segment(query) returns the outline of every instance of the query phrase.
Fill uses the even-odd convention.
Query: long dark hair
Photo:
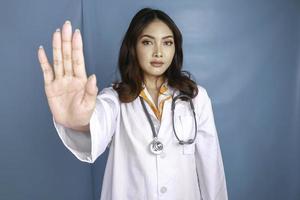
[[[114,83],[113,87],[118,93],[120,101],[126,103],[130,102],[137,98],[142,89],[143,76],[143,72],[139,65],[136,53],[136,48],[137,40],[145,27],[153,21],[157,19],[163,22],[172,30],[174,38],[175,48],[175,53],[171,64],[164,74],[168,81],[168,85],[193,98],[198,94],[197,84],[191,79],[191,74],[186,71],[182,71],[183,56],[182,47],[182,36],[180,31],[174,22],[167,14],[162,11],[149,8],[144,8],[139,11],[136,14],[133,18],[124,37],[120,48],[118,64],[121,77],[121,81]]]

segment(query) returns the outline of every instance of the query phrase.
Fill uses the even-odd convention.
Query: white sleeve
[[[53,122],[56,129],[60,138],[65,146],[80,160],[84,162],[93,163],[105,150],[107,146],[111,140],[114,134],[116,127],[119,114],[120,105],[117,93],[111,88],[104,88],[97,97],[96,102],[96,106],[90,120],[90,133],[82,133],[69,128],[65,127],[58,123],[53,118]]]
[[[199,106],[198,109],[198,120],[196,146],[196,150],[195,154],[196,158],[196,165],[201,194],[204,200],[228,200],[226,181],[223,164],[221,152],[219,144],[218,136],[217,131],[215,125],[214,118],[211,101],[205,89],[203,88],[199,88],[199,92],[197,102]]]

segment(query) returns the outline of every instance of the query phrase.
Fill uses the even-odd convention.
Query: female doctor
[[[131,22],[122,42],[119,54],[119,69],[121,77],[121,81],[114,83],[112,87],[105,88],[98,94],[95,74],[87,78],[84,61],[82,38],[79,29],[72,33],[71,21],[66,21],[61,30],[57,29],[53,36],[53,68],[49,63],[45,52],[42,46],[38,49],[38,56],[44,76],[45,90],[49,106],[52,113],[55,127],[64,145],[81,161],[92,163],[109,147],[109,155],[106,166],[101,196],[101,200],[156,200],[160,199],[173,200],[228,200],[225,176],[220,148],[212,110],[211,101],[205,89],[190,79],[189,73],[181,70],[183,61],[182,44],[182,37],[179,29],[170,17],[162,11],[145,8],[136,13]]]

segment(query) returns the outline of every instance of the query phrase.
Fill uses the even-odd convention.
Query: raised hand
[[[38,57],[43,73],[44,79],[45,91],[50,109],[56,122],[57,122],[69,128],[87,130],[83,127],[88,127],[91,116],[95,108],[98,89],[96,83],[96,76],[92,75],[87,79],[84,61],[83,48],[83,44],[81,35],[79,29],[75,30],[73,35],[72,30],[71,21],[66,21],[62,28],[61,32],[59,28],[53,34],[52,47],[53,45],[53,68],[48,61],[45,51],[41,45],[38,51]]]

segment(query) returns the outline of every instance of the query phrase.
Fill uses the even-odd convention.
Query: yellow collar
[[[144,99],[151,108],[158,120],[161,120],[162,113],[164,104],[164,102],[172,97],[171,89],[168,85],[167,79],[161,86],[159,91],[158,102],[158,109],[155,105],[155,104],[144,83],[143,84],[143,88],[139,95],[140,96]]]

